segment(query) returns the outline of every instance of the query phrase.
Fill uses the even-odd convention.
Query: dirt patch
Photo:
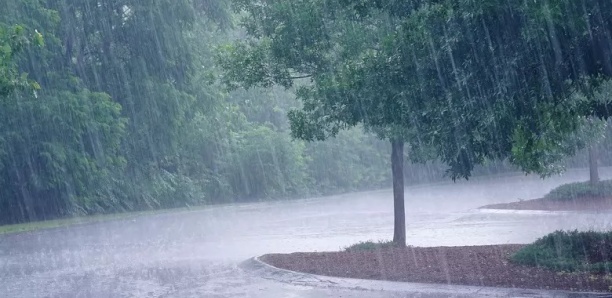
[[[516,265],[507,261],[510,255],[520,249],[524,245],[496,245],[490,246],[417,248],[413,247],[400,248],[390,247],[369,251],[347,252],[332,252],[273,254],[262,256],[261,260],[279,268],[321,275],[353,278],[412,282],[519,288],[568,290],[575,291],[595,291],[612,292],[612,275],[581,273],[560,273],[541,268]]]
[[[562,201],[558,200],[553,200],[540,198],[540,199],[529,200],[507,203],[487,205],[479,208],[480,209],[501,209],[524,210],[564,211],[612,211],[612,198],[606,198],[602,199],[596,198],[584,198],[573,200]]]

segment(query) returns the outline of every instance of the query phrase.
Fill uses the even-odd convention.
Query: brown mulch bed
[[[563,211],[612,211],[612,198],[599,199],[595,198],[586,198],[575,200],[560,201],[540,198],[541,199],[528,200],[516,202],[488,205],[480,207],[480,209],[502,209],[525,210]]]
[[[279,254],[269,254],[261,257],[262,261],[279,268],[321,275],[353,278],[412,282],[519,288],[568,290],[575,291],[597,291],[612,292],[612,275],[584,273],[559,273],[541,268],[530,267],[513,264],[508,261],[510,255],[520,249],[524,245],[497,245],[493,246],[447,247],[422,248],[412,247],[401,248],[387,247],[370,251],[346,252],[326,252]]]

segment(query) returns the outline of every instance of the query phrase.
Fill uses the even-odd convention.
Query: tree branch
[[[307,74],[309,75],[295,76],[290,76],[289,79],[296,79],[309,78],[313,76],[312,74]]]

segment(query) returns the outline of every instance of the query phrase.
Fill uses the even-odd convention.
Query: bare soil
[[[274,254],[262,256],[261,260],[275,267],[296,271],[321,275],[352,278],[411,282],[519,288],[612,292],[612,274],[570,273],[561,273],[541,268],[531,267],[513,264],[508,259],[510,255],[520,249],[524,245],[496,245],[492,246],[442,247],[427,248],[411,247],[402,248],[394,247],[387,247],[370,251],[344,252],[329,252]]]
[[[568,200],[564,201],[545,199],[541,198],[539,199],[529,200],[507,203],[487,205],[479,208],[482,209],[500,209],[523,210],[563,211],[612,211],[612,198],[582,198],[574,200]]]

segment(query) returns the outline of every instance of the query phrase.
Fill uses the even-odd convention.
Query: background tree
[[[3,32],[7,38],[2,40],[5,55],[2,59],[9,75],[24,74],[10,80],[12,87],[5,90],[1,102],[0,116],[3,120],[0,129],[0,198],[2,222],[14,222],[43,219],[74,213],[81,213],[81,208],[92,208],[101,204],[100,198],[106,195],[105,182],[111,179],[112,168],[121,166],[123,160],[117,152],[123,132],[123,121],[120,116],[120,106],[111,102],[107,94],[91,92],[75,81],[71,82],[65,81],[64,89],[46,89],[47,85],[32,81],[26,77],[21,61],[31,56],[40,57],[46,54],[47,48],[42,46],[43,36],[38,30],[25,23],[12,30]],[[45,38],[52,44],[55,37],[51,34]],[[36,12],[46,12],[41,7],[33,6]],[[33,68],[38,61],[34,57],[30,61]],[[40,46],[27,46],[30,40]],[[83,202],[77,202],[77,197],[81,198]],[[51,20],[54,15],[48,14]]]
[[[583,119],[581,128],[575,133],[573,137],[569,138],[568,142],[584,143],[577,146],[588,148],[589,180],[591,184],[596,184],[600,181],[598,168],[599,158],[599,150],[609,137],[610,132],[608,128],[608,122],[592,116]],[[570,95],[577,101],[583,102],[608,103],[612,97],[612,83],[609,79],[597,84],[597,86],[589,89],[588,94],[577,90]]]

